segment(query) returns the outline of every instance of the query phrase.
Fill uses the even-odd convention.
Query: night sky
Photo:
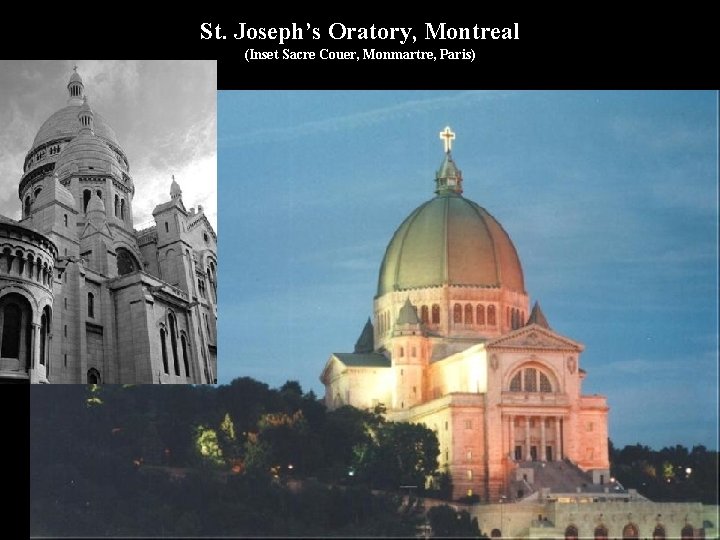
[[[218,157],[220,252],[219,297],[219,383],[248,375],[277,387],[290,378],[323,396],[319,376],[331,352],[350,352],[371,311],[380,263],[393,232],[413,209],[434,195],[434,174],[444,155],[438,132],[448,124],[457,133],[452,155],[464,175],[464,195],[487,209],[507,230],[520,256],[531,301],[539,300],[553,330],[586,345],[579,363],[588,373],[583,392],[607,395],[610,408],[610,436],[616,446],[640,442],[656,448],[676,444],[718,447],[717,188],[717,93],[709,92],[333,92],[238,91],[218,93]]]

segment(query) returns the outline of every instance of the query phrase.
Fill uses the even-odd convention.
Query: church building
[[[440,135],[446,149],[435,178],[435,196],[415,209],[399,226],[388,245],[380,268],[372,315],[351,353],[332,353],[322,373],[326,405],[331,409],[348,404],[365,410],[383,404],[389,420],[421,423],[436,432],[440,445],[440,469],[451,473],[455,497],[477,495],[483,501],[496,501],[505,496],[516,500],[530,494],[538,467],[572,467],[596,484],[609,483],[607,404],[604,396],[582,394],[582,384],[587,374],[581,367],[582,344],[554,330],[536,301],[531,309],[519,256],[505,228],[483,207],[463,196],[463,177],[450,152],[454,134],[447,127]]]
[[[216,383],[216,329],[217,237],[201,206],[187,209],[180,186],[174,178],[168,182],[168,200],[159,202],[153,212],[155,225],[137,231],[133,224],[133,199],[135,192],[129,161],[114,132],[101,115],[93,110],[77,68],[67,83],[67,103],[42,124],[26,156],[18,188],[23,213],[19,222],[0,215],[0,383]]]

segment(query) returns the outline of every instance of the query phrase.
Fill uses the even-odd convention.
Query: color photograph
[[[194,272],[206,277],[207,310],[217,305],[217,384],[164,385],[107,384],[31,386],[30,525],[32,536],[270,537],[674,538],[695,539],[718,537],[717,92],[696,91],[237,91],[217,92],[217,227],[224,231],[219,266]],[[213,333],[203,318],[190,334],[168,306],[166,318],[153,320],[153,374],[165,383],[184,378],[185,341]],[[186,188],[179,172],[168,202],[153,202],[159,272],[134,309],[149,313],[169,298],[162,261],[165,212],[178,212],[177,193]],[[99,198],[92,187],[86,219],[92,226]],[[194,362],[215,349],[187,350]],[[85,319],[83,329],[91,336],[95,322]],[[131,312],[121,323],[145,321]],[[84,187],[70,193],[82,205]],[[31,327],[42,337],[42,320]]]

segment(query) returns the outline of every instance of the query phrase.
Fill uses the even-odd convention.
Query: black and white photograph
[[[7,383],[172,384],[211,384],[217,381],[217,270],[216,61],[87,61],[1,61],[0,66],[0,142],[4,151],[0,155],[0,380]]]

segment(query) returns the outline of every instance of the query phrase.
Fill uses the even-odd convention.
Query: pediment
[[[345,365],[333,354],[332,354],[328,360],[324,368],[320,377],[320,381],[324,384],[327,384],[347,369]]]
[[[93,222],[87,221],[80,238],[85,238],[91,236],[92,234],[99,233],[113,239],[114,236],[109,227],[106,221],[98,228]]]
[[[536,324],[531,325],[521,328],[487,342],[485,348],[492,349],[508,349],[570,351],[577,352],[582,352],[584,346],[579,343]]]

